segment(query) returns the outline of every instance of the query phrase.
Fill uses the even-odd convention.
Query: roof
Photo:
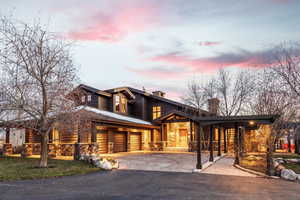
[[[234,116],[216,116],[200,117],[194,116],[183,112],[177,111],[173,111],[155,120],[155,122],[160,122],[164,120],[173,115],[181,116],[193,121],[198,122],[205,124],[212,123],[225,123],[232,122],[230,123],[241,122],[250,121],[252,120],[258,122],[269,122],[273,123],[279,116],[280,115],[254,115]]]
[[[146,96],[150,97],[157,100],[165,102],[171,104],[181,107],[186,107],[191,109],[195,111],[199,111],[200,109],[200,111],[205,113],[209,113],[209,112],[204,110],[193,107],[182,103],[178,102],[162,97],[151,94],[144,91],[129,87],[128,87],[130,90],[136,93]]]
[[[106,96],[111,97],[111,94],[107,92],[99,90],[90,86],[84,85],[85,84],[80,84],[78,87],[82,88],[93,93],[94,93]]]
[[[96,120],[99,120],[104,122],[119,123],[126,125],[142,127],[151,128],[158,128],[155,126],[150,122],[139,119],[132,117],[126,116],[119,114],[107,111],[102,110],[95,108],[87,106],[78,106],[76,110],[80,111],[81,110],[87,111],[92,113],[94,114],[93,118]]]

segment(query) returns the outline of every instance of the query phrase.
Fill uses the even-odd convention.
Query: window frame
[[[155,105],[153,106],[152,107],[152,119],[154,120],[162,116],[162,107],[159,105]]]

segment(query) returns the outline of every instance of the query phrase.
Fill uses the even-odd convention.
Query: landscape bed
[[[67,160],[59,160],[49,159],[48,168],[38,168],[39,159],[35,158],[30,158],[8,157],[0,157],[0,181],[32,179],[47,178],[56,177],[73,175],[90,173],[93,172],[100,171],[100,169],[95,167],[90,164],[83,162],[79,161]]]

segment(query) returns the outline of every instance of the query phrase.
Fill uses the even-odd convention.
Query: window
[[[127,111],[127,101],[125,97],[118,95],[116,95],[115,98],[115,111],[117,112],[126,113]]]
[[[87,101],[90,102],[92,98],[91,95],[88,95],[87,97]]]
[[[118,95],[116,96],[115,97],[115,110],[116,112],[120,112],[120,96]]]
[[[161,107],[159,106],[153,106],[152,113],[153,111],[153,119],[159,118],[161,115]]]
[[[85,103],[85,96],[82,96],[81,99],[82,103]]]

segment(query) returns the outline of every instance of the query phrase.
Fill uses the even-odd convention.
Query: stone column
[[[113,153],[114,151],[114,144],[113,131],[112,130],[108,130],[108,153]]]
[[[131,146],[130,137],[130,133],[128,130],[127,135],[127,152],[130,152],[131,150]]]

